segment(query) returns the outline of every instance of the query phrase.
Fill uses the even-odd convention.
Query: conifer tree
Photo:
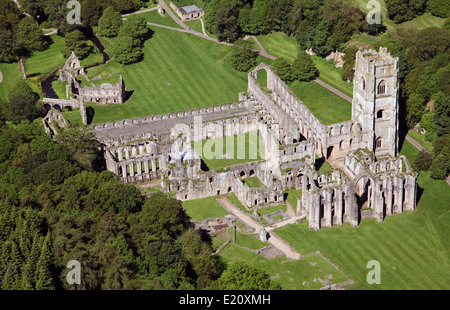
[[[36,290],[51,290],[55,289],[55,285],[54,278],[52,273],[53,257],[51,250],[52,243],[51,238],[50,232],[48,232],[43,244],[41,252],[37,266],[37,273]]]

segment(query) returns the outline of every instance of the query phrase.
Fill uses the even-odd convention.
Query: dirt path
[[[407,140],[409,142],[420,151],[425,150],[427,152],[429,151],[427,150],[417,141],[413,138],[411,136],[407,135],[405,138],[405,140]]]
[[[352,98],[346,95],[328,84],[316,78],[313,81],[322,86],[326,88],[340,97],[346,100],[351,103],[352,102]]]
[[[0,82],[1,84],[3,80],[3,76],[1,70],[0,72]]]
[[[140,14],[153,11],[158,9],[158,7],[155,7],[151,8],[138,11],[128,14],[124,14],[121,16],[125,17],[133,14]]]
[[[254,220],[251,216],[244,212],[232,203],[224,196],[219,196],[217,199],[225,208],[228,212],[236,216],[250,227],[254,228],[257,233],[260,231],[261,225]],[[285,241],[278,236],[272,231],[267,231],[269,236],[267,241],[278,249],[285,254],[287,258],[297,260],[301,258],[301,255],[294,249]]]

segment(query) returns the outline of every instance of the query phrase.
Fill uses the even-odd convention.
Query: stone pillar
[[[378,184],[373,187],[374,191],[373,193],[374,199],[374,209],[373,207],[374,212],[373,214],[378,222],[383,222],[384,218],[383,206],[384,204],[382,193],[379,189],[379,185]]]
[[[343,192],[340,190],[335,190],[335,212],[336,224],[340,226],[343,224]]]
[[[326,191],[325,193],[324,191],[325,197],[324,212],[325,222],[325,226],[329,228],[332,228],[332,196],[330,192]]]
[[[123,156],[123,148],[119,148],[118,150],[117,148],[118,154],[118,159],[119,161],[123,161],[124,157]]]
[[[132,146],[132,156],[136,156],[137,154],[137,150],[136,146]]]
[[[397,177],[395,179],[396,186],[395,187],[396,192],[395,197],[395,204],[397,207],[397,212],[398,214],[402,214],[403,212],[403,195],[404,187],[403,180]]]
[[[130,176],[133,177],[135,176],[134,166],[134,162],[129,165],[130,169]]]
[[[128,146],[126,149],[125,147],[125,158],[128,160],[130,156],[129,150]]]
[[[145,154],[144,153],[144,146],[143,145],[139,145],[138,151],[139,149],[139,155]]]
[[[144,162],[144,171],[147,176],[149,173],[149,162],[150,161],[146,160]]]
[[[348,215],[350,224],[351,224],[353,228],[358,226],[358,220],[359,216],[358,212],[358,208],[357,204],[355,200],[355,192],[351,191],[349,186],[346,186],[344,192],[345,190],[345,196],[346,214]]]
[[[260,235],[260,240],[263,242],[267,242],[267,233],[265,229],[264,230],[264,226],[261,226],[260,228],[259,237]]]
[[[411,212],[415,210],[416,190],[416,178],[412,176],[408,175],[406,175],[405,182],[405,198],[404,209],[409,211]]]
[[[152,168],[151,170],[152,172],[156,172],[157,169],[155,168],[157,167],[156,164],[156,158],[152,158],[151,160],[152,164]]]
[[[393,212],[392,208],[393,208],[392,200],[393,198],[393,183],[391,179],[389,179],[387,180],[387,184],[386,197],[387,197],[385,202],[386,204],[386,214],[387,216],[391,216]]]
[[[127,176],[127,166],[124,164],[121,165],[122,170],[122,174],[121,176],[122,178],[126,178]]]

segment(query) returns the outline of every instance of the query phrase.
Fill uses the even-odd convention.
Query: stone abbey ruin
[[[91,125],[99,140],[104,146],[107,169],[120,177],[125,184],[160,180],[161,192],[176,192],[175,198],[184,201],[214,196],[233,192],[243,205],[250,210],[285,204],[285,191],[291,189],[301,190],[301,199],[297,199],[296,214],[308,221],[310,229],[319,230],[323,227],[330,227],[348,222],[354,227],[358,226],[361,220],[373,217],[380,223],[387,216],[405,211],[414,211],[416,206],[417,173],[413,172],[407,159],[398,155],[398,58],[393,58],[383,47],[378,52],[373,50],[357,51],[356,60],[351,121],[329,125],[322,124],[294,94],[269,65],[261,64],[248,75],[248,92],[239,94],[239,102],[165,114]],[[194,142],[231,137],[244,134],[260,139],[264,142],[263,159],[227,167],[218,171],[205,169],[201,155],[192,146]],[[331,163],[333,170],[327,174],[315,170],[316,158],[321,158]],[[257,177],[262,185],[257,188],[249,187],[244,180],[248,177]],[[258,72],[267,71],[267,87],[262,87],[257,81]]]
[[[73,52],[67,60],[63,68],[59,70],[59,80],[66,83],[66,97],[70,99],[43,98],[44,104],[51,108],[55,108],[58,110],[62,110],[66,108],[72,109],[76,108],[80,110],[82,120],[85,125],[88,125],[87,115],[84,103],[87,102],[93,102],[101,105],[105,105],[108,103],[114,103],[123,104],[125,100],[125,86],[122,76],[120,76],[120,81],[115,85],[108,83],[104,83],[100,85],[95,85],[92,80],[88,77],[77,56]],[[57,116],[52,113],[50,113],[44,120],[44,124],[47,132],[51,134],[52,130],[48,126],[53,120],[57,120]],[[75,79],[81,75],[91,86],[83,86]]]

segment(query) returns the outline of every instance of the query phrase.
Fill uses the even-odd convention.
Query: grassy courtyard
[[[201,221],[210,218],[218,218],[228,214],[228,213],[216,200],[217,196],[212,196],[214,197],[210,197],[183,202],[183,207],[188,215],[190,216],[192,221]]]
[[[323,124],[328,125],[347,121],[351,120],[351,103],[336,95],[320,85],[314,82],[303,82],[295,81],[289,85],[290,88],[296,95],[308,108]]]
[[[192,147],[202,158],[209,170],[221,171],[226,167],[249,162],[262,160],[264,155],[264,143],[256,132],[222,138],[218,138],[195,142],[192,143]],[[229,146],[227,149],[227,143],[228,142]]]

